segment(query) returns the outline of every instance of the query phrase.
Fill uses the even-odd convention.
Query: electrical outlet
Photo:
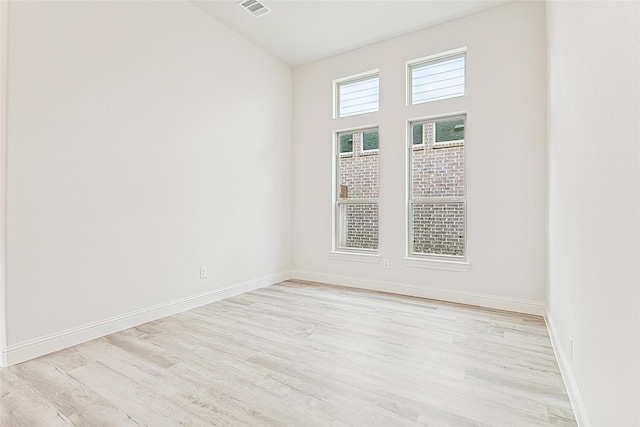
[[[204,279],[207,278],[207,266],[201,266],[200,269],[200,279]]]
[[[573,340],[571,336],[569,336],[569,357],[571,362],[573,362],[574,355]]]
[[[388,269],[390,267],[390,263],[389,259],[384,259],[383,263],[383,267],[386,269]]]

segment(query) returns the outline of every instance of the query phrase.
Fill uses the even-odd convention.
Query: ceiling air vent
[[[237,3],[242,7],[248,12],[256,18],[266,14],[272,11],[262,3],[256,0],[245,0]]]

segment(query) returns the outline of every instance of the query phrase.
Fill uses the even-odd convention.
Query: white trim
[[[380,261],[380,255],[376,254],[371,254],[355,252],[351,252],[331,251],[329,254],[330,258],[334,260],[350,261],[359,262],[370,263],[374,263],[378,264]]]
[[[340,156],[339,143],[339,135],[342,131],[332,131],[332,142],[331,163],[332,167],[331,186],[332,186],[330,207],[331,205],[331,249],[333,250],[338,246],[339,238],[337,230],[338,212],[338,207],[336,203],[339,194],[338,189],[338,164]],[[351,154],[355,156],[355,153]]]
[[[406,62],[407,67],[412,66],[419,64],[433,61],[449,57],[467,53],[467,46],[462,47],[443,52],[438,53],[410,60]]]
[[[410,201],[411,204],[437,204],[458,203],[465,202],[465,198],[458,196],[448,196],[444,197],[419,197],[415,198]]]
[[[477,306],[488,308],[543,316],[545,312],[543,302],[534,301],[476,293],[458,290],[433,287],[376,280],[313,272],[293,270],[291,277],[295,280],[310,281],[370,290],[437,300]]]
[[[377,69],[373,69],[359,73],[340,78],[333,80],[334,85],[351,81],[363,80],[369,77],[378,76],[380,71],[378,67]]]
[[[286,271],[280,273],[226,286],[196,295],[165,303],[73,328],[8,346],[1,349],[0,358],[0,366],[6,367],[18,363],[78,344],[145,323],[198,307],[287,280],[291,279],[291,271]]]
[[[404,265],[408,267],[432,269],[449,271],[468,272],[470,268],[471,264],[470,262],[463,260],[458,261],[433,259],[426,259],[411,257],[405,257],[403,260]]]
[[[454,119],[458,117],[465,119],[465,125],[466,127],[467,115],[467,111],[458,111],[456,112],[444,113],[426,116],[421,116],[414,118],[408,119],[407,122],[409,124],[422,122],[423,124],[429,122],[433,122],[438,121],[442,119],[446,119],[450,118]]]
[[[350,133],[350,132],[355,133],[362,131],[370,130],[374,130],[374,129],[379,131],[379,127],[381,127],[377,124],[367,124],[369,125],[357,126],[353,126],[335,130],[333,132],[335,136],[335,134]]]
[[[591,426],[583,400],[571,368],[571,365],[565,353],[561,344],[561,337],[559,337],[553,321],[546,307],[545,308],[545,320],[552,346],[561,374],[574,414],[577,423],[579,427],[589,427]]]

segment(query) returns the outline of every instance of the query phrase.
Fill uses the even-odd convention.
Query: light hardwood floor
[[[573,413],[557,366],[543,318],[415,298],[329,286],[284,282],[124,331],[1,370],[1,426],[9,426],[329,426],[518,426],[575,425]]]

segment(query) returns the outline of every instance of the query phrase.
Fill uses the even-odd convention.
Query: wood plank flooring
[[[0,369],[0,426],[419,426],[519,426],[576,425],[542,317],[503,312],[429,300],[315,284],[285,282],[153,322],[7,368]]]

